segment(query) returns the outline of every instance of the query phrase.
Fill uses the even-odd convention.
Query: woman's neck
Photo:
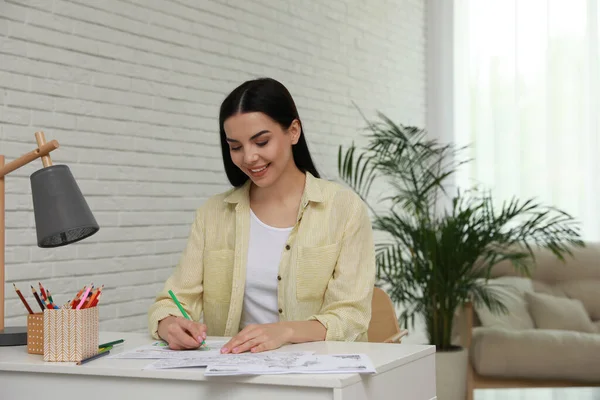
[[[259,203],[282,204],[288,205],[293,204],[299,204],[301,198],[304,190],[306,175],[298,169],[294,162],[285,170],[274,184],[268,187],[262,188],[252,184],[250,192],[250,199],[251,203]]]

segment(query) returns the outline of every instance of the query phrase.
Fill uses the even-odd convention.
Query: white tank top
[[[284,247],[292,228],[276,228],[265,224],[250,210],[251,218],[245,287],[242,313],[240,323],[240,330],[250,324],[261,324],[279,322],[279,317],[277,299],[278,276],[279,265]]]

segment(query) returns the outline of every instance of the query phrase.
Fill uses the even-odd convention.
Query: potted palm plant
[[[375,122],[367,122],[367,145],[361,150],[353,144],[345,150],[340,145],[338,156],[338,171],[343,181],[362,197],[372,211],[374,230],[382,234],[376,245],[377,283],[383,287],[400,309],[399,321],[405,327],[414,326],[416,316],[424,321],[429,344],[436,346],[437,386],[439,399],[464,398],[467,368],[467,351],[452,343],[453,319],[457,310],[467,302],[488,308],[493,312],[508,312],[502,301],[487,282],[495,265],[507,260],[522,274],[529,275],[534,262],[533,247],[548,248],[559,260],[572,253],[572,246],[583,246],[577,220],[561,210],[540,204],[533,199],[521,200],[516,199],[496,205],[489,191],[482,191],[476,186],[464,191],[449,189],[452,178],[461,164],[469,161],[460,158],[463,150],[427,137],[424,129],[396,124],[381,113]],[[371,200],[371,193],[375,187],[387,195]],[[446,385],[452,381],[461,383],[454,394]],[[449,361],[443,357],[453,357],[451,370],[443,370]],[[382,185],[374,185],[379,180],[383,180]]]

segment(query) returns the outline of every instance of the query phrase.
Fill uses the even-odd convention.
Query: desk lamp
[[[5,175],[41,157],[43,168],[31,174],[30,179],[37,236],[37,245],[42,248],[50,248],[70,244],[86,238],[96,233],[100,229],[77,184],[68,166],[64,165],[52,165],[49,153],[60,146],[55,139],[47,143],[43,132],[35,132],[38,148],[5,165],[4,156],[0,155],[0,335],[0,346],[27,345],[27,332],[26,327],[4,327],[5,296]]]

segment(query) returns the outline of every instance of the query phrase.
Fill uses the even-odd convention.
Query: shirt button
[[[278,310],[280,314],[284,311],[280,308],[279,310]]]
[[[285,248],[286,250],[290,250],[290,245],[288,244],[286,244]]]
[[[281,280],[282,279],[280,275],[278,275],[277,278],[280,282]]]

